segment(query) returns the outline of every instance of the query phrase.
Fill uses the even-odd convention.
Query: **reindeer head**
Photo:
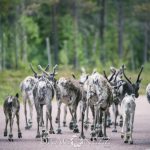
[[[127,78],[127,77],[124,71],[124,65],[122,66],[123,74],[124,76],[127,81],[127,82],[129,86],[129,87],[133,88],[131,89],[132,91],[131,90],[132,94],[135,94],[136,99],[139,95],[139,91],[140,85],[142,79],[140,79],[140,77],[144,67],[142,66],[137,78],[136,82],[134,83],[131,82],[131,79]]]
[[[50,81],[55,82],[56,81],[55,77],[57,73],[56,70],[56,69],[58,65],[56,64],[53,68],[53,72],[52,73],[48,73],[46,69],[44,70],[39,64],[38,66],[39,70],[41,70],[42,71],[44,75],[46,75],[49,80]]]

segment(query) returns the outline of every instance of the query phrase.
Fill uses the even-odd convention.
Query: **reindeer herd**
[[[57,65],[54,66],[52,72],[49,72],[49,64],[44,70],[39,64],[38,68],[43,73],[39,74],[34,70],[31,64],[30,67],[33,72],[34,76],[28,76],[21,82],[20,87],[22,95],[24,107],[25,121],[25,129],[29,129],[32,127],[33,119],[33,112],[34,106],[36,110],[37,124],[37,129],[36,138],[42,138],[43,142],[48,142],[48,134],[55,134],[52,122],[52,109],[53,105],[52,102],[55,95],[56,97],[58,107],[55,121],[58,125],[56,132],[58,134],[62,133],[60,117],[61,113],[61,104],[64,103],[64,109],[63,126],[66,127],[66,123],[67,111],[68,107],[71,115],[71,120],[69,124],[69,128],[75,133],[80,133],[80,138],[85,138],[84,129],[87,130],[90,124],[89,121],[89,108],[91,111],[92,116],[91,131],[91,141],[97,140],[97,138],[102,137],[103,140],[108,140],[107,132],[106,131],[106,127],[112,125],[113,127],[112,132],[117,132],[117,117],[121,118],[120,119],[119,124],[122,128],[121,133],[121,137],[124,141],[124,143],[128,143],[133,144],[133,140],[132,136],[133,130],[134,118],[136,103],[135,99],[139,97],[139,90],[141,81],[140,77],[143,70],[143,66],[142,66],[135,82],[133,83],[130,78],[128,78],[125,72],[126,69],[124,65],[118,69],[111,67],[109,76],[106,75],[105,70],[102,75],[95,70],[90,74],[87,74],[84,68],[81,69],[82,73],[78,80],[74,75],[70,78],[62,77],[57,80],[55,77],[57,73]],[[20,97],[18,93],[14,96],[8,96],[5,101],[3,106],[6,119],[6,124],[4,132],[4,136],[7,136],[7,129],[8,121],[10,124],[9,141],[13,141],[12,127],[15,115],[17,119],[18,131],[18,138],[22,138],[22,134],[19,125],[19,112],[20,106],[18,98]],[[146,88],[147,96],[150,103],[150,84]],[[77,120],[77,110],[78,106],[80,110],[80,115],[79,120]],[[29,107],[29,119],[27,116],[27,103]],[[78,121],[82,121],[81,122],[81,127],[79,131]],[[44,104],[46,108],[46,113],[43,113],[43,108]],[[43,116],[46,115],[46,123],[44,124]],[[46,126],[41,130],[40,132],[40,127]],[[50,125],[48,130],[48,124]]]

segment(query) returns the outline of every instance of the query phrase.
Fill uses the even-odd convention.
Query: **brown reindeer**
[[[19,116],[20,104],[18,98],[19,98],[19,94],[18,93],[14,96],[8,96],[4,102],[4,103],[3,107],[6,121],[6,124],[4,132],[4,136],[7,136],[7,126],[9,121],[10,125],[10,129],[9,136],[8,140],[11,141],[13,141],[13,133],[12,135],[13,122],[16,115],[17,120],[18,130],[18,138],[22,138],[22,134],[19,126]]]

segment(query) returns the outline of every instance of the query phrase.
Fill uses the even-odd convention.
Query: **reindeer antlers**
[[[103,71],[104,75],[104,77],[108,80],[106,81],[111,82],[113,78],[116,73],[116,71],[114,72],[113,73],[110,78],[109,80],[108,78],[105,71]]]
[[[53,73],[54,75],[57,74],[56,71],[57,66],[58,67],[57,63],[53,68]]]
[[[45,70],[40,66],[42,65],[38,65],[38,69],[45,73],[46,75],[50,75],[45,71],[46,69]]]
[[[140,80],[140,77],[142,72],[144,68],[143,64],[141,67],[141,69],[138,75],[136,83],[137,82],[141,81]]]
[[[127,78],[127,77],[124,71],[125,70],[125,66],[123,64],[122,67],[123,74],[126,80],[131,84],[133,83]]]
[[[40,70],[48,76],[49,76],[49,73],[46,71],[49,69],[49,65],[47,66],[45,70],[40,66],[42,65],[38,65],[38,69]],[[58,65],[56,64],[53,68],[53,73],[51,74],[56,75],[56,69]]]
[[[37,74],[33,68],[32,64],[30,64],[30,67],[34,74],[37,75]]]

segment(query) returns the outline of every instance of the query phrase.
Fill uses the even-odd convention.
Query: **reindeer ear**
[[[72,76],[75,80],[76,78],[76,77],[72,72]]]
[[[16,97],[19,98],[19,94],[17,93],[16,92]]]
[[[117,69],[114,67],[112,66],[111,65],[110,70],[112,73],[116,72]]]
[[[89,77],[89,76],[88,74],[86,77],[86,81]]]

